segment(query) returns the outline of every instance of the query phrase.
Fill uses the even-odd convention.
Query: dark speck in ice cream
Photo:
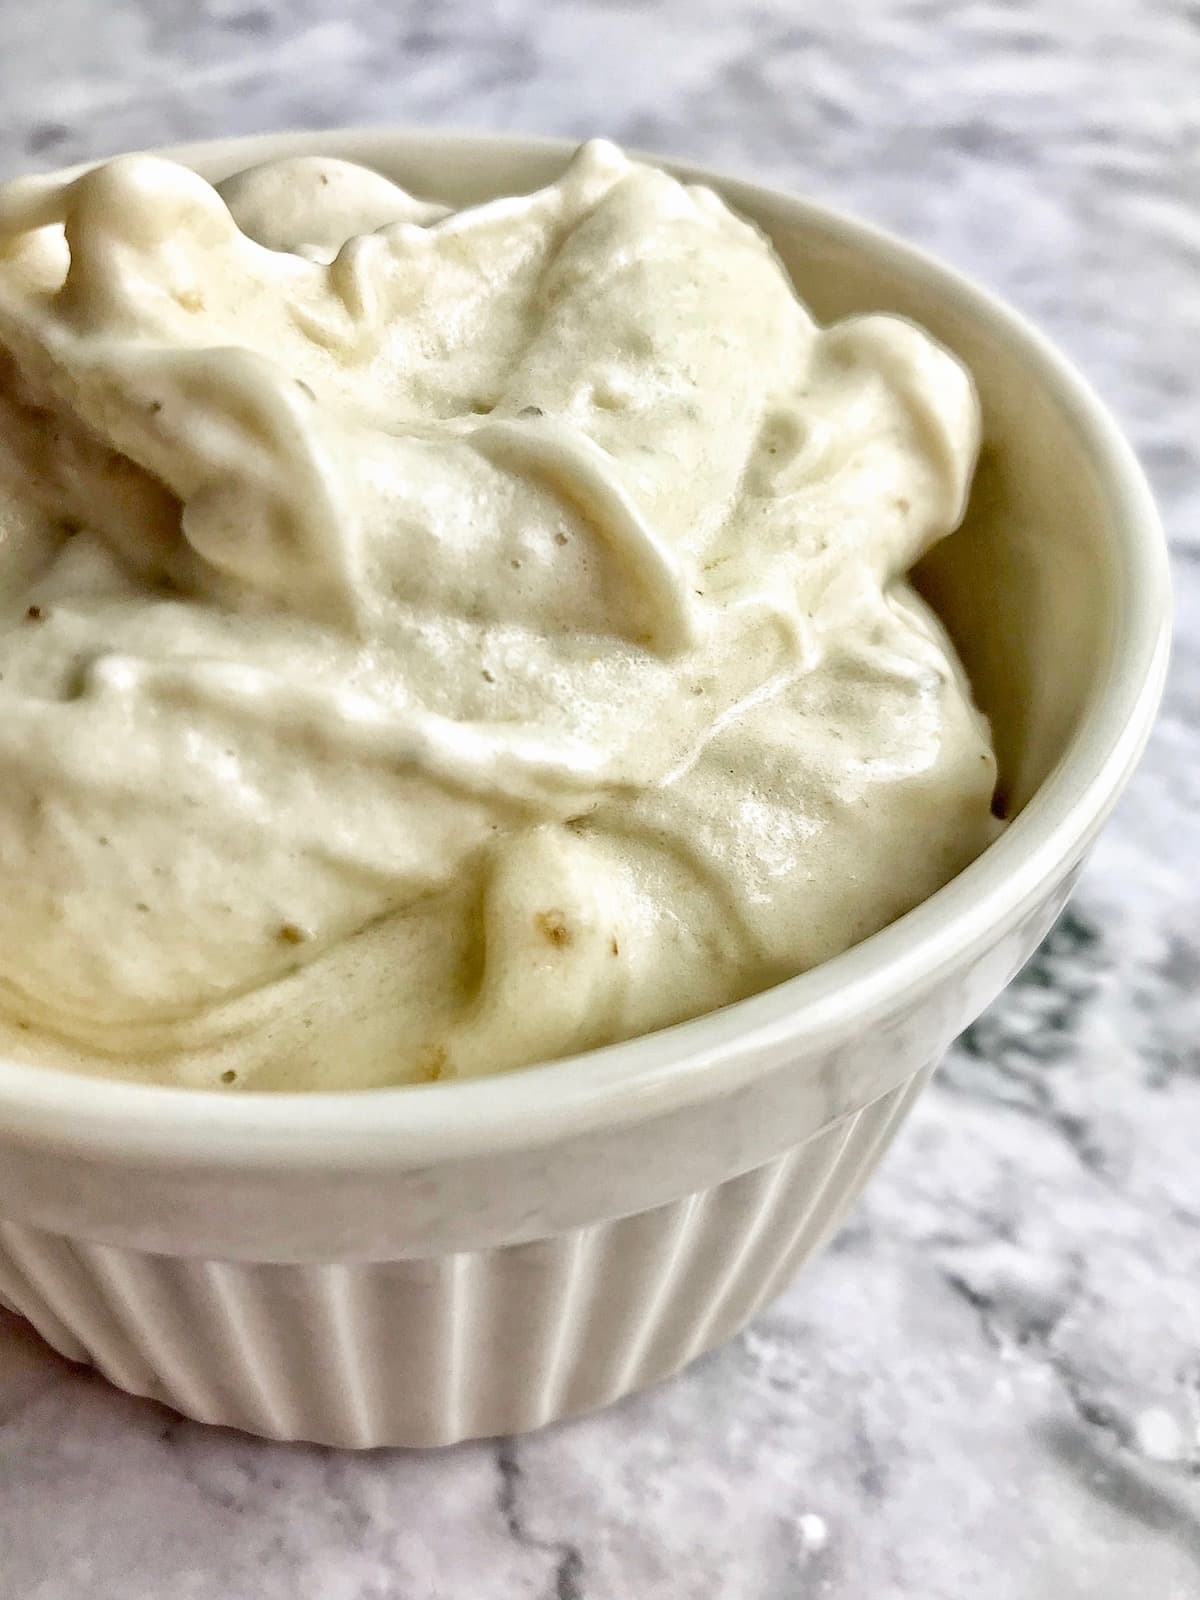
[[[572,943],[573,937],[562,909],[550,909],[538,913],[535,918],[535,922],[540,932],[547,942],[556,947],[566,947]]]

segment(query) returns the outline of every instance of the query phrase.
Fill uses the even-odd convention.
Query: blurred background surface
[[[1119,1600],[1200,1595],[1200,760],[1200,5],[1193,0],[910,0],[818,6],[768,0],[460,4],[375,0],[55,0],[0,9],[0,175],[151,145],[274,128],[384,122],[602,135],[779,183],[876,220],[979,277],[1028,313],[1080,363],[1126,426],[1152,478],[1174,546],[1179,632],[1165,710],[1146,762],[1058,929],[1021,979],[961,1043],[834,1248],[742,1338],[671,1384],[598,1417],[514,1444],[353,1458],[206,1431],[67,1369],[11,1319],[0,1322],[0,1591],[32,1600],[435,1600],[685,1600],[713,1596],[847,1600]]]

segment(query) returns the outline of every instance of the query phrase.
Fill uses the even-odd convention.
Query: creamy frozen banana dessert
[[[653,1030],[745,996],[840,952],[932,894],[989,842],[995,766],[987,731],[947,637],[904,575],[962,517],[980,430],[973,386],[962,366],[914,325],[882,315],[817,327],[765,239],[706,189],[686,186],[597,141],[546,190],[450,212],[344,161],[282,160],[212,186],[183,167],[150,156],[123,157],[68,181],[29,178],[0,189],[0,1053],[54,1065],[200,1087],[311,1089],[426,1082],[517,1067]]]

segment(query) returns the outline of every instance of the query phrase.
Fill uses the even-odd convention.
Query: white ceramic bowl
[[[912,316],[969,363],[984,402],[985,445],[968,523],[927,562],[921,581],[947,620],[993,724],[1014,821],[984,856],[917,910],[823,967],[720,1012],[625,1044],[493,1079],[341,1094],[219,1094],[83,1079],[0,1061],[0,1295],[63,1353],[192,1416],[269,1435],[350,1445],[429,1444],[533,1428],[662,1378],[734,1333],[829,1235],[859,1192],[946,1046],[1017,971],[1049,928],[1147,738],[1168,653],[1168,593],[1164,544],[1142,472],[1103,408],[1073,369],[1021,318],[952,272],[872,228],[786,195],[668,163],[713,185],[771,235],[805,299],[822,320],[879,308]],[[213,178],[274,155],[318,150],[368,162],[421,193],[460,203],[541,184],[561,171],[570,147],[552,141],[380,131],[238,139],[172,152]]]

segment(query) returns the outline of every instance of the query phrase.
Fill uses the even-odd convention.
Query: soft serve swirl
[[[275,163],[212,186],[182,167],[151,157],[124,157],[69,181],[26,179],[0,192],[0,1049],[42,1061],[197,1085],[339,1087],[485,1073],[636,1034],[726,1003],[834,954],[931,894],[991,837],[992,752],[947,639],[903,579],[915,559],[961,519],[978,439],[977,401],[963,368],[911,324],[877,315],[818,329],[764,239],[715,198],[593,142],[548,189],[448,214],[362,168],[314,157]]]

